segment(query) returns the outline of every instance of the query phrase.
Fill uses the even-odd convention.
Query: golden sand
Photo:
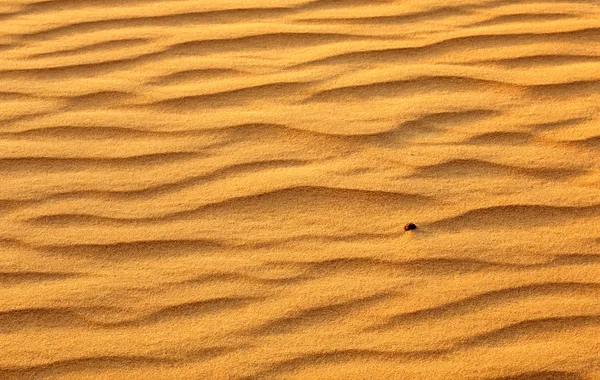
[[[0,379],[275,379],[600,379],[600,3],[596,0],[313,0],[161,0],[20,0],[0,2]],[[403,226],[411,221],[420,228],[404,233]]]

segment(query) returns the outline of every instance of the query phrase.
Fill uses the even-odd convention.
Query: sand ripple
[[[377,1],[359,0],[161,1],[139,0],[20,0],[0,3],[0,370],[0,379],[45,378],[196,378],[269,379],[273,378],[520,379],[600,379],[600,152],[600,6],[596,0]],[[403,225],[414,221],[420,228],[404,234]]]

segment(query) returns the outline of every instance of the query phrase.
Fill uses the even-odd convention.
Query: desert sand
[[[600,379],[600,3],[596,0],[312,0],[162,0],[22,0],[0,2],[0,379]],[[411,221],[419,228],[405,233],[402,226]]]

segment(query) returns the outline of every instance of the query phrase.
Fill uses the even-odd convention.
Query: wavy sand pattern
[[[181,0],[8,0],[0,5],[0,379],[161,378],[186,379],[357,378],[430,379],[600,379],[600,3],[595,0],[309,0],[203,1]],[[421,228],[404,234],[402,225],[413,221]]]

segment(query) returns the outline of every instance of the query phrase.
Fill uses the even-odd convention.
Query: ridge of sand
[[[20,0],[0,3],[0,379],[278,378],[509,379],[600,379],[600,22],[600,4],[595,0],[466,0],[438,1],[358,0],[162,1]],[[401,226],[413,221],[421,228],[405,234]]]

